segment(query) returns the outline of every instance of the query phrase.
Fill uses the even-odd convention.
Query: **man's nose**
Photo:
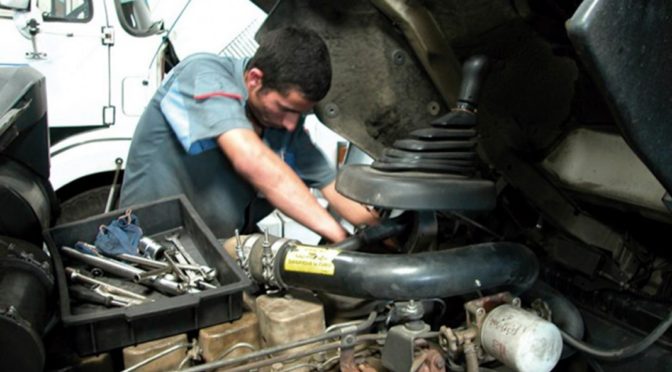
[[[297,126],[299,118],[299,114],[295,113],[288,113],[284,115],[283,119],[282,124],[285,129],[290,132],[295,130]]]

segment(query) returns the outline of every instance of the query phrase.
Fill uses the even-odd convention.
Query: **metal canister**
[[[489,312],[484,321],[481,330],[481,344],[485,351],[506,365],[520,372],[536,372],[551,371],[560,359],[563,344],[560,332],[554,324],[520,308],[506,304],[498,307]]]

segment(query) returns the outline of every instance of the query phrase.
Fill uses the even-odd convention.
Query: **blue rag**
[[[137,216],[132,213],[129,208],[125,214],[114,220],[108,225],[101,225],[95,241],[95,246],[101,254],[109,256],[116,256],[124,253],[134,255],[138,255],[138,244],[140,239],[143,235],[143,231],[139,226]]]

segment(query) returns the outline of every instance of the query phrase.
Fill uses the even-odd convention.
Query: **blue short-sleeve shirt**
[[[157,91],[140,119],[130,147],[119,204],[123,207],[184,193],[217,238],[230,237],[235,229],[245,226],[245,211],[257,195],[256,190],[236,173],[228,159],[218,147],[216,140],[219,135],[236,128],[254,129],[244,113],[247,96],[243,76],[247,59],[235,59],[209,54],[197,54],[187,58],[174,68]],[[319,149],[314,146],[301,123],[294,132],[276,129],[265,129],[263,139],[297,174],[309,187],[322,188],[334,180],[335,172]]]

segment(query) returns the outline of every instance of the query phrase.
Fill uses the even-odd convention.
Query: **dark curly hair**
[[[325,43],[316,32],[308,29],[301,29],[293,27],[287,27],[271,31],[263,35],[258,49],[248,64],[247,69],[258,68],[264,73],[262,85],[264,89],[272,89],[286,95],[291,89],[295,89],[302,93],[305,99],[316,102],[325,97],[331,85],[331,66],[329,53]]]

